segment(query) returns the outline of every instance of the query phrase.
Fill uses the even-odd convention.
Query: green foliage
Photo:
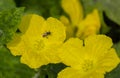
[[[16,7],[15,4],[14,0],[0,0],[0,11],[3,10],[12,9],[10,8],[15,8]]]
[[[114,70],[106,74],[105,78],[119,78],[120,76],[120,63]],[[119,42],[115,44],[114,45],[113,47],[115,48],[118,55],[120,58],[120,42]]]
[[[86,13],[87,12],[91,11],[93,8],[97,8],[102,11],[104,11],[109,18],[120,25],[120,21],[119,23],[120,19],[120,14],[119,16],[120,11],[119,4],[120,6],[120,1],[118,0],[88,0],[90,1],[86,0],[82,0],[82,1],[84,5]]]
[[[23,6],[21,7],[26,7],[25,12],[28,13],[35,13],[41,15],[46,18],[51,16],[54,17],[58,18],[62,13],[62,9],[60,4],[60,0],[15,0],[16,2],[17,4],[18,2],[17,6],[19,7]]]
[[[39,77],[34,77],[37,78],[57,78],[58,73],[63,69],[66,67],[67,67],[67,66],[61,63],[56,63],[58,64],[51,64],[45,65],[38,69],[38,73],[35,74]]]
[[[120,76],[120,63],[116,68],[115,70],[114,68],[114,70],[110,72],[105,75],[105,78],[119,78]]]
[[[6,10],[2,10],[0,13],[0,44],[4,44],[8,42],[10,40],[11,40],[13,35],[16,31],[21,19],[24,9],[25,8],[13,8],[15,9]]]
[[[115,44],[114,43],[114,48],[115,48],[118,55],[120,58],[120,42],[119,42]]]
[[[102,33],[104,33],[108,32],[110,28],[106,26],[105,22],[104,19],[105,21],[103,13],[111,20],[120,25],[120,14],[119,16],[120,12],[120,7],[119,9],[120,1],[118,0],[82,0],[82,1],[84,8],[86,14],[90,12],[94,9],[96,8],[99,9],[100,13],[101,20],[102,24]]]
[[[34,76],[35,71],[31,69],[25,65],[22,64],[18,61],[20,60],[19,57],[16,57],[12,55],[11,54],[8,49],[7,50],[4,46],[0,46],[0,78],[32,78],[32,76]]]

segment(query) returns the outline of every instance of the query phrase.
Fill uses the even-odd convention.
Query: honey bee
[[[48,36],[52,33],[50,31],[48,32],[43,33],[42,37],[44,37],[48,38]]]

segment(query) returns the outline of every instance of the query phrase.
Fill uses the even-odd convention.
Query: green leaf
[[[112,19],[112,20],[120,25],[120,17],[119,13],[120,15],[120,10],[119,6],[120,4],[120,0],[82,0],[83,4],[85,8],[86,13],[89,12],[95,8],[99,8],[98,9],[105,12],[110,19]]]
[[[14,0],[0,0],[0,11],[2,10],[9,9],[17,7],[16,6],[14,2]]]
[[[58,73],[63,69],[66,67],[67,67],[67,66],[61,63],[56,63],[58,64],[52,64],[44,65],[37,70],[39,71],[35,74],[38,75],[33,78],[57,78]]]
[[[97,9],[101,12],[99,13],[103,13],[104,12],[109,19],[120,25],[120,17],[119,13],[120,15],[120,10],[119,6],[120,4],[120,0],[82,0],[82,1],[84,8],[86,14],[87,14],[92,11],[92,10],[96,8]],[[103,28],[103,32],[105,32],[110,29],[106,26],[105,25],[103,17],[103,15],[100,17],[102,17],[101,21],[103,26],[102,30]]]
[[[102,0],[102,5],[103,9],[105,12],[108,17],[115,22],[120,25],[120,10],[119,6],[120,4],[120,0]],[[104,9],[105,9],[106,10],[104,10]]]
[[[120,63],[114,70],[110,72],[105,75],[105,78],[120,78]]]
[[[115,48],[118,55],[120,58],[120,42],[119,42],[115,44],[114,45],[113,47]]]
[[[53,1],[49,0],[15,0],[17,5],[17,6],[21,7],[25,7],[26,8],[25,11],[27,13],[33,13],[41,15],[46,18],[51,16],[54,17],[59,18],[59,16],[60,16],[62,12],[61,13],[62,9],[60,4],[60,0],[51,0]]]
[[[29,68],[27,65],[21,64],[19,60],[20,60],[20,58],[12,55],[9,51],[5,46],[0,45],[0,78],[32,78],[32,77],[35,73],[35,71],[34,70]]]
[[[4,44],[8,42],[10,40],[11,40],[13,35],[16,31],[21,20],[22,14],[23,16],[24,8],[14,8],[16,9],[5,10],[0,12],[0,44]]]
[[[119,78],[120,76],[120,63],[114,70],[106,74],[105,78]],[[115,43],[113,47],[115,48],[118,55],[120,58],[120,42],[116,44]]]

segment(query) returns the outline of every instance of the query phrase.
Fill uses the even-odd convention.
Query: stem
[[[37,72],[32,78],[46,78],[46,71],[44,71],[41,67]]]
[[[32,78],[39,78],[40,74],[39,70]]]

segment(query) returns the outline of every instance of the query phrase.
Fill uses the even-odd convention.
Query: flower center
[[[93,67],[93,61],[89,60],[84,60],[84,63],[82,65],[82,69],[85,73],[86,72],[90,71]]]
[[[45,45],[43,41],[41,40],[36,40],[36,43],[34,45],[35,49],[39,50],[43,49]]]

